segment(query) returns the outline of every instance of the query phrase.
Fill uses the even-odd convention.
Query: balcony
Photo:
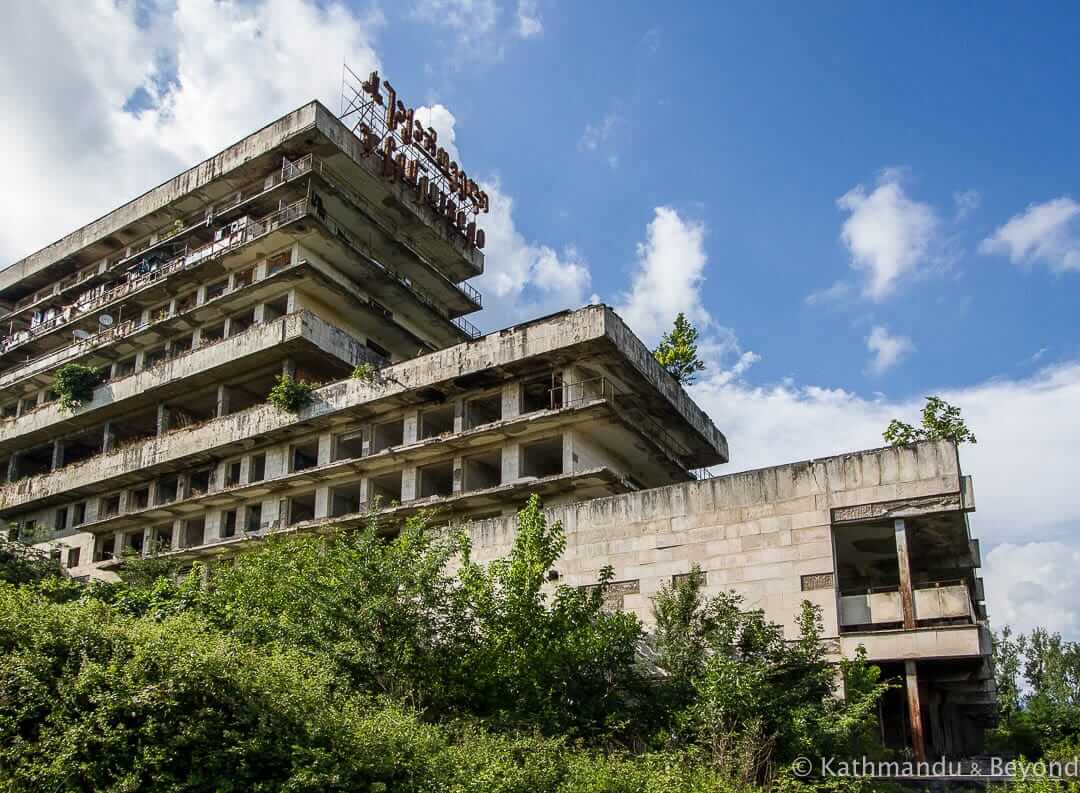
[[[974,624],[976,617],[971,595],[966,584],[960,580],[917,585],[913,592],[916,622],[926,624]],[[894,629],[903,624],[902,604],[899,589],[886,589],[882,588],[860,593],[841,594],[840,600],[839,627],[846,629],[873,630]]]

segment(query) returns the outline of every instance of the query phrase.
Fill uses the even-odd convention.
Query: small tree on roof
[[[975,435],[970,431],[960,414],[960,408],[953,406],[936,396],[929,396],[922,411],[921,426],[916,427],[894,418],[883,433],[884,440],[895,447],[925,440],[950,440],[957,444],[966,442],[977,443]]]
[[[682,385],[691,385],[695,380],[697,374],[705,369],[706,365],[698,356],[698,342],[699,330],[680,312],[675,319],[672,330],[664,334],[659,344],[653,353],[655,358],[665,370],[669,373]]]

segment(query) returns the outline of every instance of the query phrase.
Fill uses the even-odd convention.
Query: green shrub
[[[311,403],[316,386],[304,380],[297,380],[286,374],[278,376],[275,384],[268,395],[268,401],[281,410],[292,413],[297,413]]]
[[[378,381],[379,373],[378,367],[369,362],[364,362],[356,365],[351,374],[352,379],[357,379],[369,384],[373,384]]]
[[[60,407],[66,410],[73,411],[92,399],[94,389],[103,379],[101,372],[91,367],[74,363],[70,363],[59,368],[55,375],[52,390],[58,394]]]

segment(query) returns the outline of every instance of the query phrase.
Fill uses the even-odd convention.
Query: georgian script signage
[[[405,183],[415,192],[419,201],[435,210],[446,222],[451,230],[462,236],[470,247],[484,248],[485,232],[477,227],[476,216],[489,211],[489,197],[439,143],[437,130],[425,126],[416,118],[416,111],[401,100],[394,88],[375,71],[362,83],[349,113],[358,112],[359,120],[353,128],[362,142],[364,154],[381,156],[383,166],[383,177]]]

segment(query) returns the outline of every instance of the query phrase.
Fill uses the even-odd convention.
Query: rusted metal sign
[[[476,219],[479,214],[489,212],[489,196],[439,144],[437,131],[430,126],[425,127],[416,117],[416,111],[401,100],[393,86],[375,71],[363,81],[345,66],[345,89],[348,94],[341,118],[349,121],[362,143],[365,154],[382,157],[384,178],[406,183],[416,194],[420,202],[433,208],[470,246],[482,249],[485,243],[485,232],[477,227]]]

